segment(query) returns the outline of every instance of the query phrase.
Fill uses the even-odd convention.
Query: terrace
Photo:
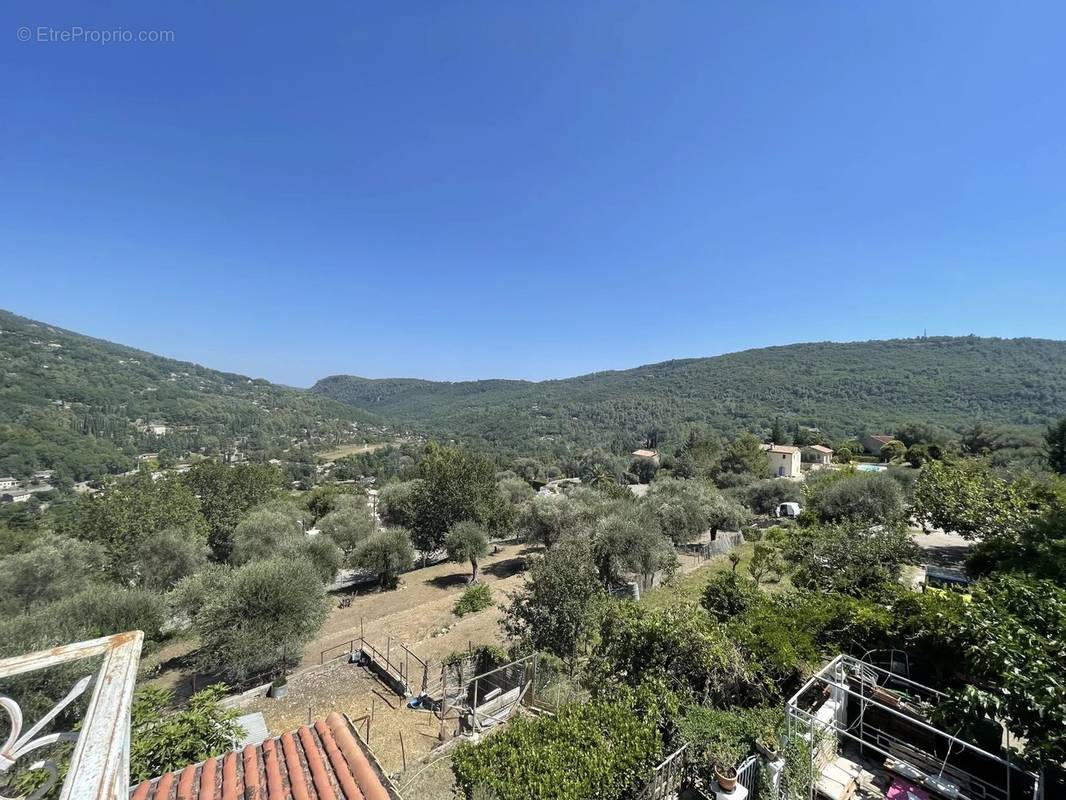
[[[932,797],[953,800],[1039,800],[1043,795],[1039,777],[1016,763],[1009,737],[996,723],[990,723],[994,753],[934,725],[935,709],[947,695],[893,671],[841,654],[820,669],[786,704],[788,737],[798,736],[809,744],[812,799],[816,794],[834,800],[848,800],[853,797],[895,800],[928,800]]]

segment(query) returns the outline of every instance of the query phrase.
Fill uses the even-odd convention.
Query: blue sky
[[[1066,5],[1059,3],[405,3],[108,3],[20,2],[0,12],[0,308],[152,351],[301,386],[330,373],[440,378],[553,377],[796,341],[869,339],[935,333],[1066,338]],[[83,30],[174,31],[171,43],[42,41],[80,26]]]

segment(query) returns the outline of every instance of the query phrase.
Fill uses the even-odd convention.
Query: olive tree
[[[457,562],[469,561],[471,565],[471,583],[477,582],[478,576],[478,561],[488,554],[489,546],[488,534],[480,525],[471,521],[464,521],[455,524],[445,538],[445,546],[450,559]]]
[[[336,499],[335,509],[320,519],[317,525],[319,531],[338,546],[347,558],[352,555],[360,543],[372,534],[376,526],[373,516],[363,499],[342,497]]]
[[[312,639],[326,619],[328,608],[324,587],[313,565],[305,559],[274,558],[249,563],[225,574],[222,579],[206,587],[206,594],[194,620],[194,627],[200,639],[200,664],[203,669],[243,679],[254,674],[284,665],[284,661],[298,657],[303,646]]]
[[[206,536],[194,528],[187,526],[169,528],[149,534],[141,539],[134,548],[132,561],[138,584],[150,590],[160,592],[169,590],[182,579],[199,571],[205,566],[210,552]]]
[[[377,575],[381,590],[395,588],[398,582],[398,576],[412,567],[414,563],[414,549],[408,534],[403,528],[386,528],[373,533],[356,547],[351,560],[354,566],[370,571]]]

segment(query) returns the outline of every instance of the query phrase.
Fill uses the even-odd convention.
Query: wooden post
[[[401,753],[403,764],[403,768],[405,772],[407,769],[405,750],[403,735],[402,731],[399,732],[399,737],[401,749]]]
[[[366,732],[365,736],[366,742],[369,747],[370,744],[370,732],[371,720],[370,716],[367,716],[366,721]]]
[[[442,667],[442,684],[441,719],[441,724],[439,738],[441,742],[445,742],[445,719],[447,712],[447,703],[448,699],[447,688],[447,670]]]

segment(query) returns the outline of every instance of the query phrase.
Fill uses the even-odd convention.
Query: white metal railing
[[[22,764],[25,757],[63,742],[75,742],[58,800],[127,800],[129,784],[130,711],[143,635],[139,630],[57,647],[0,661],[0,679],[22,675],[92,658],[101,658],[99,669],[78,679],[68,693],[35,723],[23,732],[25,722],[20,705],[10,697],[0,696],[0,705],[9,718],[9,734],[0,751],[0,773],[8,773],[17,765],[47,773],[48,777],[27,800],[36,800],[51,790],[58,780],[59,766],[49,757]],[[78,731],[45,732],[54,720],[92,686],[92,692]]]

